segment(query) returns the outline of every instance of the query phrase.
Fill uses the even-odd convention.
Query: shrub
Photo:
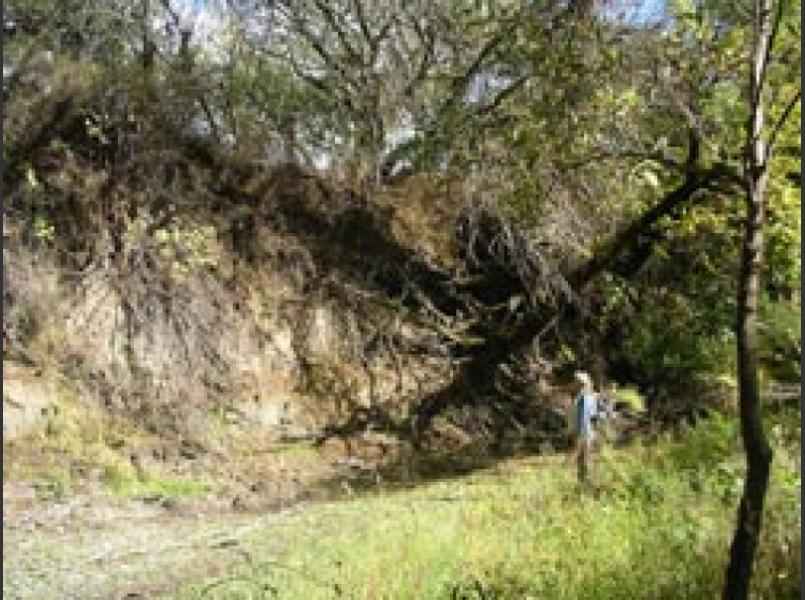
[[[801,318],[800,307],[794,303],[781,301],[772,301],[767,298],[761,303],[760,318],[760,327],[762,343],[761,350],[761,359],[771,378],[777,380],[799,382],[801,369],[800,363],[801,351]]]

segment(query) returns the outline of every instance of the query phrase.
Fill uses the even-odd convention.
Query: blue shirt
[[[586,393],[582,392],[575,400],[575,417],[576,433],[579,438],[585,438],[589,436],[592,430],[591,422],[593,417],[598,413],[596,396],[592,393]]]

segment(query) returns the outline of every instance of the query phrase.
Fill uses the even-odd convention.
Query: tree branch
[[[337,36],[342,47],[350,57],[359,62],[362,62],[362,57],[352,46],[348,41],[346,32],[345,32],[328,3],[322,0],[315,0],[315,4],[318,9],[324,16],[325,20],[330,26]]]
[[[759,102],[765,82],[766,73],[771,59],[771,55],[775,40],[779,31],[782,20],[783,11],[785,0],[777,0],[776,9],[772,25],[772,29],[766,45],[762,59],[762,64],[755,92],[756,96],[753,100],[754,103]]]
[[[361,0],[355,0],[354,3],[356,16],[361,32],[372,50],[373,53],[376,53],[377,39],[372,36],[367,22],[363,5]]]
[[[297,15],[290,13],[287,17],[296,30],[322,60],[326,66],[339,74],[345,82],[354,83],[344,67],[336,61],[323,45],[322,41],[307,28],[303,20]]]
[[[474,75],[478,73],[487,57],[508,37],[518,24],[518,20],[516,16],[511,19],[510,23],[500,30],[487,41],[465,71],[458,77],[453,82],[451,94],[442,104],[438,110],[437,114],[442,115],[461,97]]]
[[[654,161],[673,170],[683,172],[686,167],[685,163],[676,160],[662,153],[636,150],[600,150],[599,152],[570,163],[565,164],[566,167],[572,169],[587,165],[599,160],[606,160],[626,158]]]
[[[181,28],[180,27],[180,20],[179,16],[171,6],[169,0],[160,0],[163,7],[170,16],[173,22],[177,29]]]
[[[482,116],[490,113],[496,109],[504,100],[524,85],[529,80],[530,76],[528,75],[522,75],[518,77],[510,84],[503,89],[488,103],[478,108],[475,112],[475,116]]]
[[[797,90],[795,94],[786,105],[784,111],[774,124],[771,131],[765,152],[764,165],[767,164],[773,149],[778,134],[787,121],[793,109],[800,100],[801,98],[801,90]]]
[[[421,59],[416,72],[411,79],[406,84],[403,93],[404,98],[412,95],[415,87],[423,80],[427,73],[429,67],[432,63],[434,42],[435,41],[430,28],[422,29],[419,24],[414,20],[413,26],[423,46]]]

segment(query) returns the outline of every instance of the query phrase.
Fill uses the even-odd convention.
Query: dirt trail
[[[159,597],[186,581],[211,575],[249,556],[249,534],[281,520],[292,512],[304,509],[302,503],[285,509],[245,513],[225,512],[187,506],[167,508],[136,501],[115,502],[97,497],[75,497],[68,501],[46,505],[4,520],[3,529],[3,596],[7,599],[127,599]]]
[[[338,459],[325,454],[295,459],[263,457],[261,461],[239,462],[240,474],[231,464],[232,477],[242,481],[238,486],[226,488],[220,484],[204,497],[175,499],[155,498],[148,500],[115,497],[99,487],[54,501],[41,501],[31,485],[18,480],[3,481],[3,598],[24,600],[156,598],[168,595],[183,583],[215,575],[254,554],[255,534],[316,502],[335,499],[345,494],[337,482],[370,479],[371,470],[362,461]],[[265,554],[265,536],[261,536],[260,554]],[[216,464],[218,472],[228,465]]]
[[[373,461],[346,456],[346,447],[334,441],[317,448],[308,442],[280,442],[260,430],[244,429],[227,432],[220,448],[183,458],[179,444],[169,439],[128,438],[125,448],[111,451],[99,443],[85,447],[82,440],[37,436],[4,442],[3,515],[3,598],[24,600],[153,598],[164,596],[183,583],[210,577],[247,558],[258,535],[246,538],[312,503],[344,495],[343,481],[371,480]],[[200,495],[173,494],[169,487],[115,493],[99,476],[94,453],[112,452],[121,464],[128,458],[148,476],[143,481],[169,482],[176,481],[202,482],[208,490]],[[69,485],[50,489],[53,473],[69,476]],[[260,553],[266,552],[264,537]]]

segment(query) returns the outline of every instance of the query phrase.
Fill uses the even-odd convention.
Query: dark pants
[[[580,483],[586,483],[589,481],[592,445],[592,435],[588,435],[588,436],[576,438],[576,449],[575,447],[577,465],[578,477]]]

